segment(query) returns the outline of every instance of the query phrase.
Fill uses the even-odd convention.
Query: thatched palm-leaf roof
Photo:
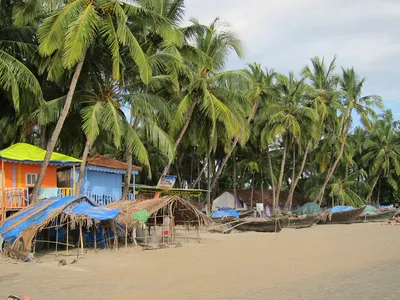
[[[117,201],[106,206],[110,208],[120,208],[120,213],[117,218],[117,221],[122,224],[132,226],[138,222],[132,219],[132,214],[133,214],[141,210],[147,210],[152,218],[156,216],[156,215],[171,214],[173,215],[175,224],[182,224],[188,221],[198,221],[200,225],[207,225],[210,223],[210,219],[200,211],[190,202],[178,196],[165,196],[165,197],[143,200],[133,200]]]

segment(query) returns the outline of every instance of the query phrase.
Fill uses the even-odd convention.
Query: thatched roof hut
[[[263,195],[260,189],[254,189],[253,194],[253,198],[251,201],[251,193],[252,193],[251,189],[237,189],[236,192],[239,199],[248,205],[253,204],[253,207],[257,203],[263,203],[264,205],[268,205],[273,206],[273,201],[272,190],[264,190]],[[293,205],[302,205],[310,201],[308,198],[297,193],[294,193],[293,198]],[[280,195],[279,204],[284,205],[288,197],[289,191],[281,191]],[[233,194],[233,190],[229,190],[227,191]]]
[[[132,219],[133,214],[141,210],[146,210],[149,212],[150,218],[154,222],[158,224],[163,222],[157,218],[166,215],[173,216],[175,225],[187,224],[189,222],[199,225],[207,225],[210,223],[210,219],[204,214],[192,203],[178,196],[165,196],[165,197],[143,200],[135,200],[117,201],[106,206],[109,208],[117,208],[120,210],[120,214],[118,215],[117,220],[120,224],[131,226],[135,225],[138,222]]]
[[[53,198],[47,199],[35,204],[33,204],[18,212],[0,223],[0,236],[7,244],[11,245],[10,249],[32,252],[32,244],[37,234],[48,226],[53,223],[58,224],[50,227],[55,227],[59,228],[68,223],[70,228],[74,229],[76,225],[82,226],[84,224],[89,227],[102,221],[109,221],[113,222],[119,213],[119,209],[110,209],[99,206],[84,196],[80,197],[70,196],[69,197]]]

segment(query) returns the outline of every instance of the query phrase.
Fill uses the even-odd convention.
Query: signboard
[[[176,180],[176,176],[166,175],[163,176],[162,175],[157,185],[157,188],[162,189],[169,190],[170,188],[171,190],[174,185]]]

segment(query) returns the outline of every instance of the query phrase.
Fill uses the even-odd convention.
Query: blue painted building
[[[100,205],[105,205],[121,199],[123,187],[124,176],[128,167],[127,163],[122,162],[99,155],[97,155],[88,159],[81,191],[77,193],[88,197],[96,202]],[[128,195],[128,199],[135,199],[135,177],[142,168],[133,165],[132,170],[132,186],[133,186]],[[71,185],[73,182],[73,173],[67,174],[65,172],[60,176],[69,177],[69,181]],[[80,179],[79,178],[80,167],[76,167],[75,173],[76,180]]]

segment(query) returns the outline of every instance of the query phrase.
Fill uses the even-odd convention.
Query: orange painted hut
[[[38,147],[24,143],[18,143],[0,151],[0,161],[1,165],[0,174],[0,188],[1,218],[4,219],[8,212],[12,212],[20,209],[29,204],[29,196],[35,184],[38,173],[40,172],[41,164],[45,157],[46,151]],[[53,152],[50,162],[45,174],[40,191],[39,198],[48,198],[54,196],[66,196],[75,194],[73,189],[63,188],[58,188],[57,179],[57,167],[62,166],[68,166],[73,168],[82,161],[59,153]]]

